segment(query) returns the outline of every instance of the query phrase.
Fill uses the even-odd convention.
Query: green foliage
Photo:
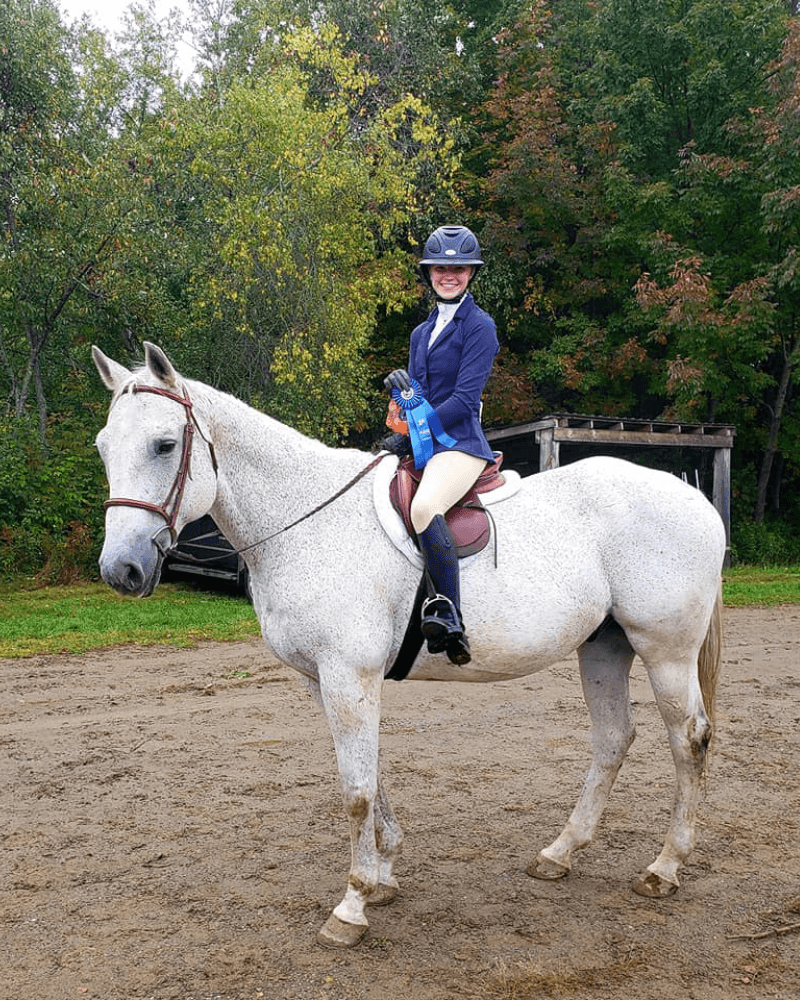
[[[0,480],[3,541],[0,571],[25,570],[59,580],[72,571],[90,572],[102,534],[99,500],[104,492],[99,464],[84,448],[102,422],[101,389],[89,361],[90,342],[130,363],[144,338],[163,344],[182,366],[311,434],[333,442],[368,423],[374,398],[369,342],[377,317],[409,308],[418,298],[412,263],[401,247],[419,214],[454,200],[455,145],[424,101],[395,87],[370,103],[377,82],[357,53],[344,54],[337,33],[328,26],[250,35],[250,63],[229,59],[225,41],[245,37],[245,24],[199,3],[206,25],[203,86],[180,88],[173,72],[173,28],[156,23],[152,6],[132,9],[121,47],[115,53],[98,31],[62,27],[49,0],[12,0],[10,17],[1,22],[7,71],[0,135],[0,233],[0,398],[7,402],[0,446],[6,456],[27,448],[27,462]]]
[[[139,251],[152,226],[146,180],[138,169],[134,141],[142,119],[131,113],[138,96],[130,91],[128,72],[108,52],[100,34],[82,27],[70,30],[61,25],[49,0],[13,1],[3,9],[3,58],[22,53],[22,63],[12,61],[1,75],[3,119],[0,134],[0,395],[15,420],[27,420],[34,411],[43,445],[49,415],[75,399],[68,376],[84,352],[87,338],[112,328],[125,336],[137,321],[162,310],[147,298],[147,282],[132,283],[144,272]]]
[[[601,5],[566,2],[553,11],[536,2],[501,39],[497,85],[483,109],[486,143],[468,162],[484,170],[479,203],[485,219],[483,235],[500,264],[483,282],[515,353],[527,365],[530,407],[653,418],[737,423],[746,461],[759,463],[752,513],[759,521],[778,494],[778,478],[797,466],[797,439],[781,430],[796,405],[800,351],[797,298],[800,251],[797,204],[800,28],[778,0],[720,5],[710,0],[614,0]],[[783,504],[794,507],[793,491],[782,490]]]
[[[319,27],[321,23],[335,27],[341,39],[344,53],[370,66],[370,85],[360,96],[359,107],[375,109],[394,102],[408,94],[423,95],[442,112],[454,101],[476,96],[475,88],[471,85],[469,69],[474,63],[469,57],[460,64],[456,46],[460,30],[464,23],[458,16],[454,6],[441,6],[432,18],[430,7],[422,0],[387,0],[379,5],[366,0],[330,0],[321,8],[318,3],[301,1],[295,5],[302,12],[306,24]]]
[[[585,384],[576,374],[610,373],[610,360],[632,339],[642,346],[642,377],[651,382],[651,359],[662,362],[660,344],[647,343],[647,323],[630,294],[640,275],[677,231],[707,239],[709,252],[754,250],[735,223],[758,216],[758,193],[741,172],[715,188],[716,205],[687,199],[681,166],[729,149],[733,137],[723,123],[767,98],[765,64],[777,54],[784,23],[783,11],[774,3],[719,5],[708,0],[648,4],[619,0],[608,4],[559,7],[558,17],[537,2],[503,38],[497,87],[485,107],[490,154],[483,201],[488,241],[507,258],[502,277],[512,268],[515,276],[497,289],[496,303],[518,348],[550,349],[554,320],[578,334],[581,314],[592,325],[587,337],[575,343],[587,362],[581,367],[570,350],[570,389],[580,397]],[[734,283],[753,277],[725,263],[727,271],[720,273],[720,294],[730,293]],[[661,362],[661,379],[651,389],[666,402],[667,366]]]
[[[766,567],[788,566],[800,564],[800,538],[786,523],[772,519],[766,519],[759,522],[751,521],[740,521],[733,526],[731,540],[731,559],[733,565],[744,565]]]
[[[91,342],[128,364],[138,362],[144,338],[162,344],[181,368],[326,441],[373,440],[382,421],[381,374],[406,360],[408,330],[427,309],[414,274],[415,253],[428,231],[444,221],[465,221],[478,231],[487,258],[475,294],[497,319],[503,349],[486,392],[486,418],[495,424],[559,410],[737,424],[734,477],[736,545],[741,558],[782,558],[800,524],[797,361],[800,356],[800,173],[800,22],[786,19],[784,0],[615,0],[599,3],[459,0],[433,11],[419,0],[333,0],[323,6],[306,0],[193,0],[191,21],[199,72],[183,82],[174,71],[178,15],[160,21],[151,2],[129,8],[124,35],[115,44],[87,23],[64,25],[52,0],[7,0],[0,19],[0,571],[42,572],[53,579],[91,572],[102,532],[102,471],[89,444],[105,414],[105,395],[88,359]]]
[[[0,11],[0,133],[2,137],[0,160],[4,174],[16,155],[26,148],[19,145],[20,130],[35,131],[43,138],[49,131],[52,121],[69,115],[69,106],[74,96],[74,72],[66,49],[55,4],[47,0],[6,0]]]
[[[665,177],[674,169],[679,150],[691,143],[702,153],[726,151],[728,137],[724,126],[733,117],[746,112],[762,83],[766,64],[773,59],[782,38],[785,19],[785,5],[779,0],[719,3],[714,0],[649,0],[612,0],[597,7],[597,15],[587,27],[590,53],[582,53],[586,68],[575,82],[581,103],[595,116],[616,122],[622,164],[636,173],[651,177]]]
[[[104,482],[102,467],[94,450],[92,432],[85,422],[67,417],[51,420],[48,430],[49,459],[45,459],[37,429],[21,421],[0,423],[0,577],[21,573],[38,576],[41,581],[58,582],[95,575],[102,533]]]
[[[174,336],[187,345],[187,357],[202,355],[205,365],[220,366],[225,387],[307,433],[334,441],[366,420],[372,403],[369,370],[364,359],[378,310],[393,311],[407,307],[417,296],[407,257],[395,250],[383,249],[427,203],[418,178],[432,169],[439,175],[439,194],[447,191],[457,164],[450,140],[440,132],[436,119],[420,100],[407,96],[353,122],[350,109],[359,105],[372,79],[356,58],[343,55],[334,29],[301,30],[288,34],[284,43],[293,60],[273,65],[267,77],[231,83],[225,94],[222,121],[216,104],[204,98],[192,102],[191,112],[154,128],[157,172],[177,173],[177,164],[186,163],[187,187],[203,214],[186,220],[189,301]]]

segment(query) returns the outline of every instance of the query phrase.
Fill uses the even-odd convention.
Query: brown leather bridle
[[[154,513],[163,518],[166,523],[153,537],[153,542],[163,555],[175,544],[177,537],[175,529],[182,501],[187,478],[191,478],[191,463],[193,438],[195,427],[208,445],[215,474],[217,470],[217,463],[212,443],[204,436],[195,417],[192,404],[187,389],[184,396],[160,388],[143,385],[129,384],[124,387],[120,395],[130,392],[133,396],[137,393],[149,393],[170,399],[182,405],[186,412],[186,422],[184,426],[181,461],[175,479],[163,504],[159,505],[141,500],[125,498],[111,498],[105,501],[105,507],[124,506],[140,509]],[[160,533],[168,528],[170,536],[170,545],[165,548],[159,540]]]

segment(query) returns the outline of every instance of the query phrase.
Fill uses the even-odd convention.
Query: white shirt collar
[[[437,306],[438,314],[433,328],[429,337],[428,348],[430,348],[440,333],[452,320],[459,307],[464,300],[467,293],[459,299],[454,301],[438,301]]]

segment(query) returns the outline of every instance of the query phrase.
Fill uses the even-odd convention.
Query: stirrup
[[[444,639],[451,634],[461,634],[463,628],[461,624],[460,616],[453,602],[444,595],[437,593],[423,601],[421,612],[421,630],[426,639],[431,640]]]
[[[424,600],[421,611],[422,618],[421,631],[426,639],[429,653],[436,654],[447,652],[448,657],[454,664],[461,665],[469,663],[471,658],[469,646],[459,611],[451,600],[444,595],[438,593]]]

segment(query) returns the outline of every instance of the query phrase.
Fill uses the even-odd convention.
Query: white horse
[[[318,934],[318,942],[335,948],[356,945],[367,929],[365,905],[390,902],[398,890],[393,869],[403,838],[380,780],[378,752],[382,684],[406,631],[420,573],[388,538],[375,511],[369,474],[311,517],[303,518],[363,470],[371,457],[356,450],[327,448],[208,385],[181,377],[160,348],[146,343],[146,366],[133,373],[93,348],[95,365],[113,396],[108,422],[96,439],[111,489],[100,567],[103,579],[122,594],[147,596],[158,584],[163,553],[185,523],[209,512],[248,565],[254,606],[265,639],[278,658],[298,671],[325,712],[333,736],[346,813],[350,822],[352,854],[347,890]],[[614,780],[634,736],[628,674],[636,653],[645,664],[667,732],[677,774],[677,790],[663,850],[633,887],[644,896],[663,897],[677,890],[679,869],[693,849],[695,821],[712,724],[713,697],[720,655],[720,591],[726,537],[720,517],[700,492],[669,474],[598,456],[524,479],[518,494],[494,507],[497,566],[491,546],[462,562],[462,605],[474,656],[469,666],[454,666],[444,657],[421,652],[408,676],[420,680],[485,681],[516,678],[544,668],[577,650],[584,695],[592,722],[592,762],[577,803],[563,831],[527,868],[534,877],[558,879],[570,870],[573,850],[590,844]]]

